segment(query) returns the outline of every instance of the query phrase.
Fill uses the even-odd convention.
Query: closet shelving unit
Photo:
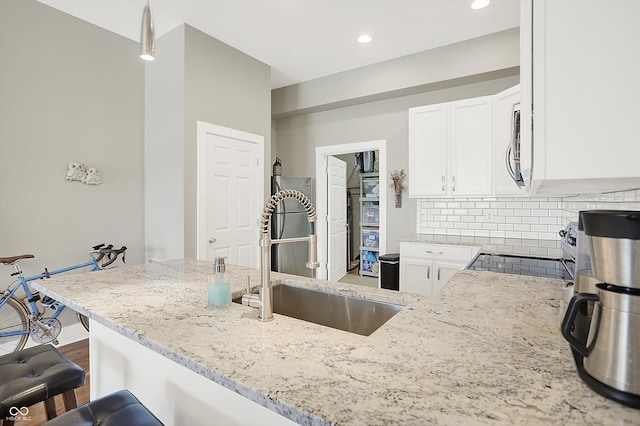
[[[363,275],[375,277],[379,276],[379,173],[362,173],[360,176],[360,232],[361,236],[360,255],[360,275]]]

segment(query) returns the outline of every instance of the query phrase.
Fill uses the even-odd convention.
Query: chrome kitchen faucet
[[[260,309],[258,319],[262,321],[271,321],[273,317],[273,305],[272,288],[270,276],[271,268],[271,247],[273,243],[279,244],[286,243],[308,241],[309,245],[309,255],[305,266],[313,270],[319,267],[317,259],[317,237],[315,232],[316,212],[314,207],[306,195],[297,190],[285,189],[274,194],[266,204],[262,213],[260,225],[260,245],[262,252],[260,267],[261,271],[261,282],[259,295],[253,294],[245,294],[242,298],[242,304]],[[272,215],[278,203],[289,197],[297,200],[305,207],[311,228],[310,234],[306,237],[297,237],[272,240],[270,236],[270,224]]]

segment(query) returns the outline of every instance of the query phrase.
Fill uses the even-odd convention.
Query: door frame
[[[256,207],[251,213],[252,219],[256,221],[257,227],[259,230],[259,220],[262,213],[260,209],[264,204],[264,137],[262,136],[222,126],[200,121],[197,121],[197,168],[196,209],[196,242],[197,248],[196,255],[198,259],[205,259],[207,246],[205,241],[206,239],[206,229],[207,203],[203,202],[207,197],[207,180],[204,171],[207,170],[206,157],[206,149],[207,135],[212,134],[245,142],[256,144],[258,148],[257,150],[258,162],[256,166],[257,170],[258,188]],[[251,265],[259,269],[260,249],[258,242],[260,234],[256,233],[255,237],[256,241],[256,250],[254,259],[256,259],[257,265]]]
[[[337,155],[379,150],[379,160],[378,158],[380,183],[379,222],[379,244],[380,254],[386,253],[386,228],[388,179],[387,174],[387,159],[386,140],[376,140],[336,145],[316,147],[316,202],[317,220],[316,224],[317,230],[318,261],[320,265],[317,271],[317,278],[326,280],[328,276],[327,262],[328,258],[328,228],[327,224],[328,174],[327,157]]]

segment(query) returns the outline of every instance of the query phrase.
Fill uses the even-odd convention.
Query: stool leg
[[[14,426],[14,421],[12,420],[8,420],[0,419],[0,425],[5,426]]]
[[[63,394],[63,399],[66,411],[77,408],[77,401],[74,389],[70,389],[72,390],[65,391]]]
[[[44,401],[46,418],[48,420],[55,418],[57,415],[54,397],[52,397]]]

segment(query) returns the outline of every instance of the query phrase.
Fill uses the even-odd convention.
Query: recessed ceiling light
[[[491,0],[474,0],[470,7],[473,9],[480,9],[484,8],[489,5],[490,1]]]
[[[368,43],[372,41],[372,37],[369,35],[364,34],[360,36],[359,36],[357,40],[360,43],[364,44]]]

